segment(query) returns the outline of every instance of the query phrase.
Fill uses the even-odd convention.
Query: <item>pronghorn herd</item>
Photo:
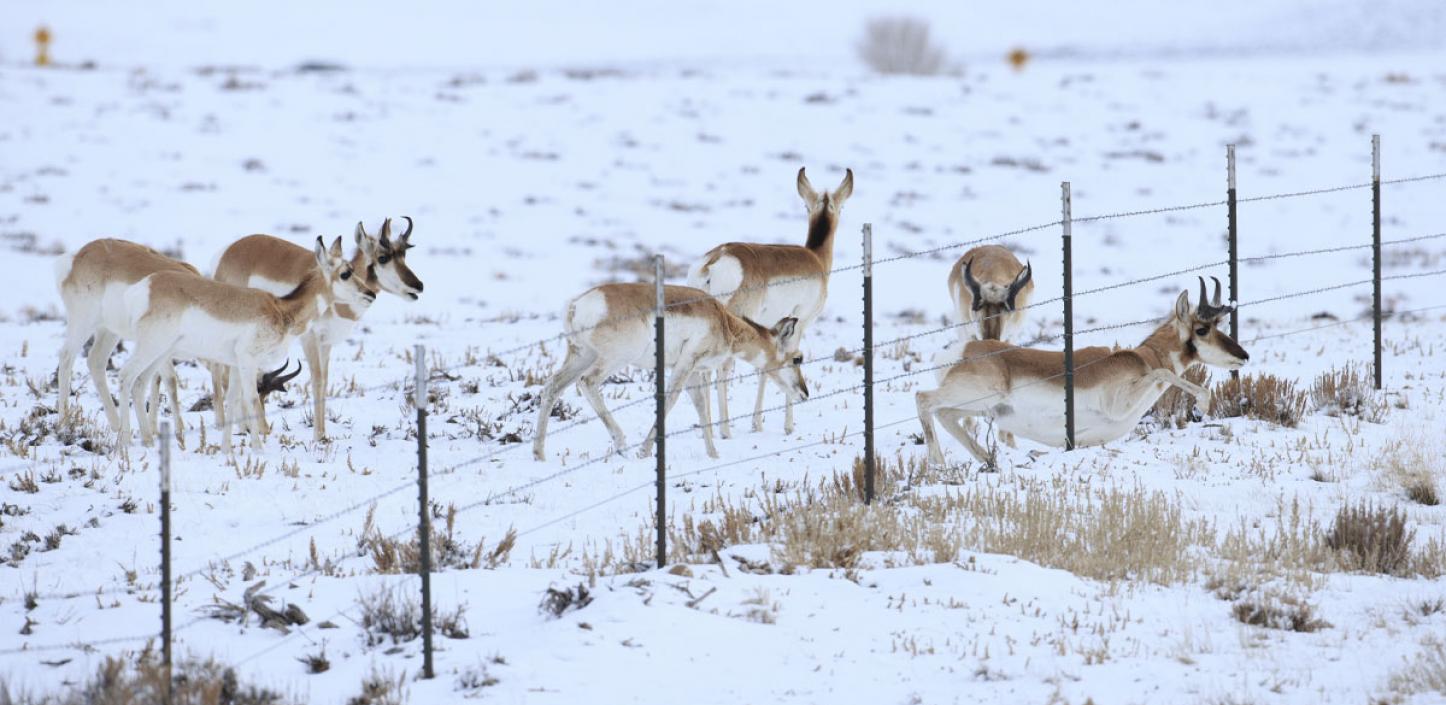
[[[223,252],[210,278],[192,266],[136,243],[113,239],[100,239],[56,260],[56,280],[65,308],[67,329],[58,367],[59,413],[63,423],[71,423],[71,375],[75,355],[88,338],[94,339],[87,360],[93,382],[122,451],[129,445],[131,399],[143,441],[149,443],[155,431],[160,376],[168,377],[171,414],[181,430],[173,358],[192,358],[211,365],[214,385],[212,400],[224,447],[230,450],[230,421],[248,429],[254,447],[268,431],[261,397],[299,373],[283,374],[287,365],[262,373],[284,359],[292,340],[303,339],[312,380],[315,438],[324,438],[326,376],[331,343],[347,333],[383,289],[415,301],[423,285],[404,263],[412,228],[408,217],[408,229],[393,243],[388,219],[374,239],[358,223],[355,254],[345,259],[340,236],[328,248],[320,236],[310,250],[268,235],[254,235],[239,240]],[[113,403],[105,376],[108,357],[122,338],[133,342],[134,350],[121,370],[117,401]],[[145,390],[151,390],[148,405],[140,402]]]
[[[87,339],[93,340],[86,362],[107,418],[124,449],[131,440],[131,405],[144,443],[154,435],[163,377],[167,382],[171,416],[180,424],[174,359],[195,359],[211,368],[213,409],[228,451],[234,424],[247,431],[254,447],[266,436],[263,398],[300,372],[286,373],[288,348],[299,340],[310,372],[314,439],[325,439],[330,353],[383,291],[416,301],[424,287],[405,261],[413,226],[409,217],[405,231],[394,239],[389,218],[373,236],[358,222],[353,253],[346,258],[339,236],[329,246],[319,236],[309,249],[269,235],[250,235],[227,247],[209,274],[139,244],[113,239],[97,240],[58,260],[55,275],[68,318],[58,373],[60,418],[72,422],[71,376],[74,359]],[[765,389],[771,380],[785,395],[784,433],[794,433],[793,404],[808,399],[800,340],[826,304],[838,221],[855,184],[851,169],[833,191],[818,192],[800,168],[796,185],[807,211],[807,237],[803,246],[730,242],[709,250],[689,273],[688,286],[664,286],[665,362],[671,374],[664,405],[669,411],[686,390],[699,416],[707,454],[716,458],[710,392],[717,387],[720,434],[729,439],[728,383],[738,359],[759,371],[751,427],[761,431]],[[935,419],[979,460],[990,458],[976,438],[975,417],[989,417],[1010,446],[1016,435],[1051,446],[1064,446],[1063,354],[1009,343],[1022,328],[1034,287],[1032,266],[1002,246],[988,245],[967,250],[950,269],[946,281],[958,318],[959,341],[944,351],[938,389],[914,395],[930,462],[944,462],[933,427]],[[1219,281],[1211,301],[1201,278],[1199,298],[1192,308],[1187,291],[1180,294],[1168,319],[1135,348],[1085,348],[1075,352],[1076,443],[1101,444],[1124,436],[1171,385],[1203,399],[1208,392],[1181,376],[1199,363],[1234,370],[1248,361],[1248,354],[1215,324],[1232,309],[1221,303]],[[607,408],[599,385],[625,366],[652,366],[655,286],[641,282],[598,285],[571,300],[564,311],[567,357],[541,392],[532,451],[542,461],[548,424],[561,393],[575,383],[606,427],[618,452],[627,447],[625,434]],[[121,370],[116,402],[104,378],[110,354],[122,339],[133,341],[133,352]]]

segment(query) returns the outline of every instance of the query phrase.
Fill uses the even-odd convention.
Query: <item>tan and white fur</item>
[[[689,277],[689,285],[718,297],[734,314],[758,321],[774,321],[789,317],[798,319],[799,334],[793,337],[785,353],[798,360],[798,345],[803,333],[821,313],[827,297],[829,274],[832,268],[834,241],[842,205],[853,193],[853,174],[850,168],[834,192],[817,193],[801,167],[797,177],[797,189],[806,206],[808,217],[808,236],[804,246],[734,242],[721,245],[709,251]],[[722,363],[717,376],[721,436],[731,437],[728,407],[728,381],[734,375],[732,359]],[[762,412],[766,380],[760,377],[752,420],[753,431],[760,431],[763,426]],[[792,399],[785,402],[785,434],[794,432]],[[707,380],[713,376],[710,370],[703,377]]]
[[[276,295],[283,295],[295,288],[317,265],[312,253],[299,245],[266,234],[256,234],[237,240],[222,253],[213,269],[213,278],[223,283],[260,289]],[[390,219],[385,220],[376,237],[367,233],[362,223],[357,224],[354,235],[356,246],[350,265],[371,292],[386,291],[411,301],[417,300],[423,291],[423,283],[406,264],[406,253],[411,247],[412,219],[404,216],[408,223],[405,231],[393,241]],[[359,303],[338,302],[335,308],[317,317],[310,328],[300,337],[309,372],[313,410],[313,437],[319,441],[326,437],[326,401],[329,385],[329,362],[333,346],[347,338],[373,301],[365,300]],[[213,367],[213,399],[224,399],[228,376],[220,367]],[[225,424],[223,406],[216,405],[217,423]]]
[[[136,340],[135,350],[121,370],[119,445],[129,445],[130,431],[125,409],[131,397],[159,362],[170,357],[192,357],[232,368],[230,385],[234,397],[215,400],[217,407],[234,402],[252,428],[252,446],[259,447],[264,425],[260,421],[260,399],[254,383],[260,370],[282,360],[292,340],[306,331],[317,317],[329,311],[335,303],[359,304],[375,297],[342,254],[340,237],[328,251],[319,237],[313,253],[317,268],[282,298],[257,289],[234,286],[186,272],[153,273],[127,289],[123,296],[130,336]],[[229,449],[230,428],[222,426],[223,442]]]
[[[1250,357],[1237,342],[1215,327],[1218,320],[1232,309],[1220,304],[1220,285],[1217,279],[1214,303],[1208,302],[1202,278],[1199,305],[1192,310],[1187,290],[1178,296],[1171,316],[1137,347],[1120,349],[1089,347],[1074,351],[1075,383],[1076,445],[1100,445],[1126,436],[1166,389],[1173,385],[1195,396],[1200,404],[1208,404],[1208,391],[1182,377],[1185,371],[1198,363],[1226,369],[1239,369]],[[991,417],[998,429],[1053,447],[1065,446],[1063,352],[1016,347],[1000,341],[974,341],[965,346],[964,359],[948,370],[938,390],[916,392],[916,403],[931,463],[944,463],[933,425],[934,418],[981,462],[990,462],[989,455],[973,436],[973,417]]]
[[[75,358],[87,339],[95,338],[86,359],[90,374],[111,429],[119,429],[119,417],[105,375],[108,360],[127,327],[122,297],[126,289],[150,274],[165,271],[198,274],[194,267],[143,245],[119,239],[98,239],[56,259],[55,271],[57,286],[66,310],[66,332],[57,370],[58,402],[57,408],[62,424],[69,424],[72,371]],[[160,367],[156,382],[163,376],[167,378],[172,417],[179,433],[182,427],[175,370],[168,360]],[[158,392],[153,388],[145,422],[153,426],[159,406]]]
[[[954,265],[948,277],[948,288],[955,303],[960,325],[958,329],[960,342],[965,343],[975,340],[1009,340],[1024,322],[1026,310],[1034,290],[1031,265],[1021,263],[1007,248],[996,245],[984,245],[968,250]]]
[[[685,386],[698,413],[708,456],[718,458],[713,439],[708,392],[710,384],[697,372],[715,369],[731,359],[743,359],[780,387],[791,401],[805,400],[809,394],[798,363],[788,359],[787,350],[795,349],[800,327],[796,318],[785,317],[770,329],[734,314],[702,290],[679,286],[665,286],[665,362],[671,373],[664,410],[671,410]],[[612,435],[616,453],[626,448],[626,436],[604,404],[600,386],[610,374],[629,366],[651,368],[655,365],[654,314],[656,299],[654,284],[607,284],[589,290],[568,303],[564,319],[569,348],[563,365],[543,387],[533,447],[535,458],[543,461],[548,420],[561,392],[575,382]],[[639,455],[651,455],[652,444],[645,441]]]

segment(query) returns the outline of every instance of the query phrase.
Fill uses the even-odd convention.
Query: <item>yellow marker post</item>
[[[1016,71],[1022,71],[1025,66],[1031,58],[1029,52],[1022,48],[1014,48],[1007,56],[1007,60]]]
[[[51,38],[51,33],[47,26],[41,25],[35,32],[34,37],[37,48],[36,58],[35,62],[37,66],[49,66],[51,62],[50,58],[49,49]]]

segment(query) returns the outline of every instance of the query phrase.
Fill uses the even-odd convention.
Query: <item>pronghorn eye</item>
[[[1196,329],[1196,334],[1203,337],[1208,334],[1209,330],[1207,327],[1201,327]]]
[[[383,254],[378,259],[378,263],[384,265],[388,263],[391,259],[391,255]]]
[[[352,270],[348,270],[341,273],[340,278],[344,281],[349,280],[352,275]]]
[[[792,361],[794,365],[801,365],[803,362],[803,355],[796,355]]]

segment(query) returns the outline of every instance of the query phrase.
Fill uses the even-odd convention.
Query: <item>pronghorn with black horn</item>
[[[834,241],[842,205],[853,193],[853,172],[848,168],[840,185],[832,192],[818,193],[807,178],[805,169],[800,168],[797,177],[797,189],[807,209],[809,233],[803,246],[733,242],[721,245],[709,251],[699,266],[690,274],[689,285],[719,297],[733,314],[760,321],[774,321],[789,317],[798,319],[799,334],[794,336],[786,353],[799,362],[798,345],[803,333],[819,315],[826,301],[829,277],[832,266]],[[722,437],[731,437],[728,407],[728,382],[733,373],[733,361],[729,358],[718,371],[717,387]],[[761,431],[765,380],[760,377],[752,420],[753,431]],[[794,431],[792,399],[785,402],[785,434]],[[703,376],[706,381],[712,376],[711,370]]]
[[[1032,264],[1021,264],[1007,248],[996,245],[984,245],[968,250],[954,265],[948,278],[948,286],[959,316],[959,340],[966,343],[972,340],[1006,340],[1022,323],[1033,292]]]
[[[697,372],[714,369],[735,357],[757,368],[763,376],[777,384],[791,401],[807,400],[808,390],[799,365],[786,352],[795,348],[800,326],[797,319],[785,316],[770,329],[733,313],[702,290],[679,286],[665,286],[665,361],[671,373],[664,410],[671,410],[685,386],[698,413],[708,456],[718,458],[714,445],[707,383]],[[545,460],[545,440],[549,418],[560,393],[575,382],[612,435],[615,453],[627,447],[625,435],[605,405],[599,386],[610,374],[629,366],[652,368],[655,360],[654,327],[655,285],[646,283],[622,283],[597,286],[572,300],[565,311],[564,326],[568,339],[568,352],[562,366],[547,383],[541,394],[533,448],[535,458]],[[645,442],[639,455],[651,455],[652,444]]]
[[[1191,309],[1188,290],[1180,292],[1170,317],[1135,348],[1088,347],[1074,351],[1076,444],[1081,446],[1107,443],[1125,436],[1168,387],[1175,386],[1195,396],[1199,404],[1208,405],[1209,391],[1181,377],[1188,368],[1201,364],[1232,370],[1244,366],[1250,355],[1233,339],[1215,326],[1233,308],[1220,303],[1221,284],[1215,279],[1214,301],[1207,300],[1204,281],[1201,277],[1199,304]],[[990,417],[998,429],[1047,445],[1063,447],[1066,441],[1063,398],[1064,368],[1063,352],[1015,347],[999,341],[973,341],[965,346],[963,360],[949,368],[937,390],[916,392],[916,403],[931,463],[941,464],[944,460],[933,428],[935,418],[981,462],[990,462],[989,455],[973,436],[973,417]]]
[[[231,285],[189,273],[168,271],[152,274],[127,289],[123,296],[131,336],[136,342],[135,350],[121,370],[120,407],[123,412],[130,398],[161,361],[174,357],[195,357],[210,363],[231,366],[230,395],[212,400],[219,408],[232,404],[244,417],[231,420],[250,426],[253,447],[258,446],[265,425],[260,416],[261,402],[254,383],[262,366],[283,358],[292,340],[309,329],[314,320],[332,310],[336,303],[355,305],[368,303],[376,297],[342,254],[341,237],[336,238],[329,251],[318,236],[313,254],[316,265],[293,290],[279,297],[258,289]],[[130,431],[127,414],[121,413],[120,446],[129,444]],[[231,429],[223,425],[223,444],[229,449]]]
[[[199,275],[194,267],[143,245],[119,239],[98,239],[56,260],[57,287],[66,310],[66,333],[57,370],[58,402],[57,408],[62,424],[69,424],[73,365],[75,358],[87,339],[93,339],[87,358],[87,366],[108,421],[113,429],[119,430],[120,420],[105,377],[109,357],[129,327],[124,308],[123,296],[126,289],[151,274],[165,271]],[[175,370],[168,359],[160,367],[155,383],[164,375],[168,379],[170,404],[178,439],[184,427],[180,411]],[[263,396],[281,388],[290,377],[277,370],[263,375],[258,392]],[[159,406],[158,390],[153,386],[150,396],[149,411],[142,422],[154,428]]]
[[[223,252],[213,270],[213,278],[224,283],[261,289],[280,296],[295,288],[317,265],[312,253],[303,247],[269,235],[257,234],[237,240]],[[354,234],[357,249],[350,261],[350,266],[363,277],[364,284],[373,292],[386,291],[411,301],[418,300],[424,284],[407,265],[406,258],[414,225],[411,217],[403,216],[407,223],[405,231],[393,241],[391,219],[385,219],[375,237],[369,234],[359,221]],[[371,299],[360,303],[338,302],[333,311],[320,316],[300,339],[310,372],[314,439],[319,441],[325,437],[326,409],[325,404],[329,382],[329,361],[333,345],[345,340],[371,305]],[[213,367],[213,398],[224,398],[227,379],[222,370]],[[224,411],[216,406],[218,423],[224,424]]]

